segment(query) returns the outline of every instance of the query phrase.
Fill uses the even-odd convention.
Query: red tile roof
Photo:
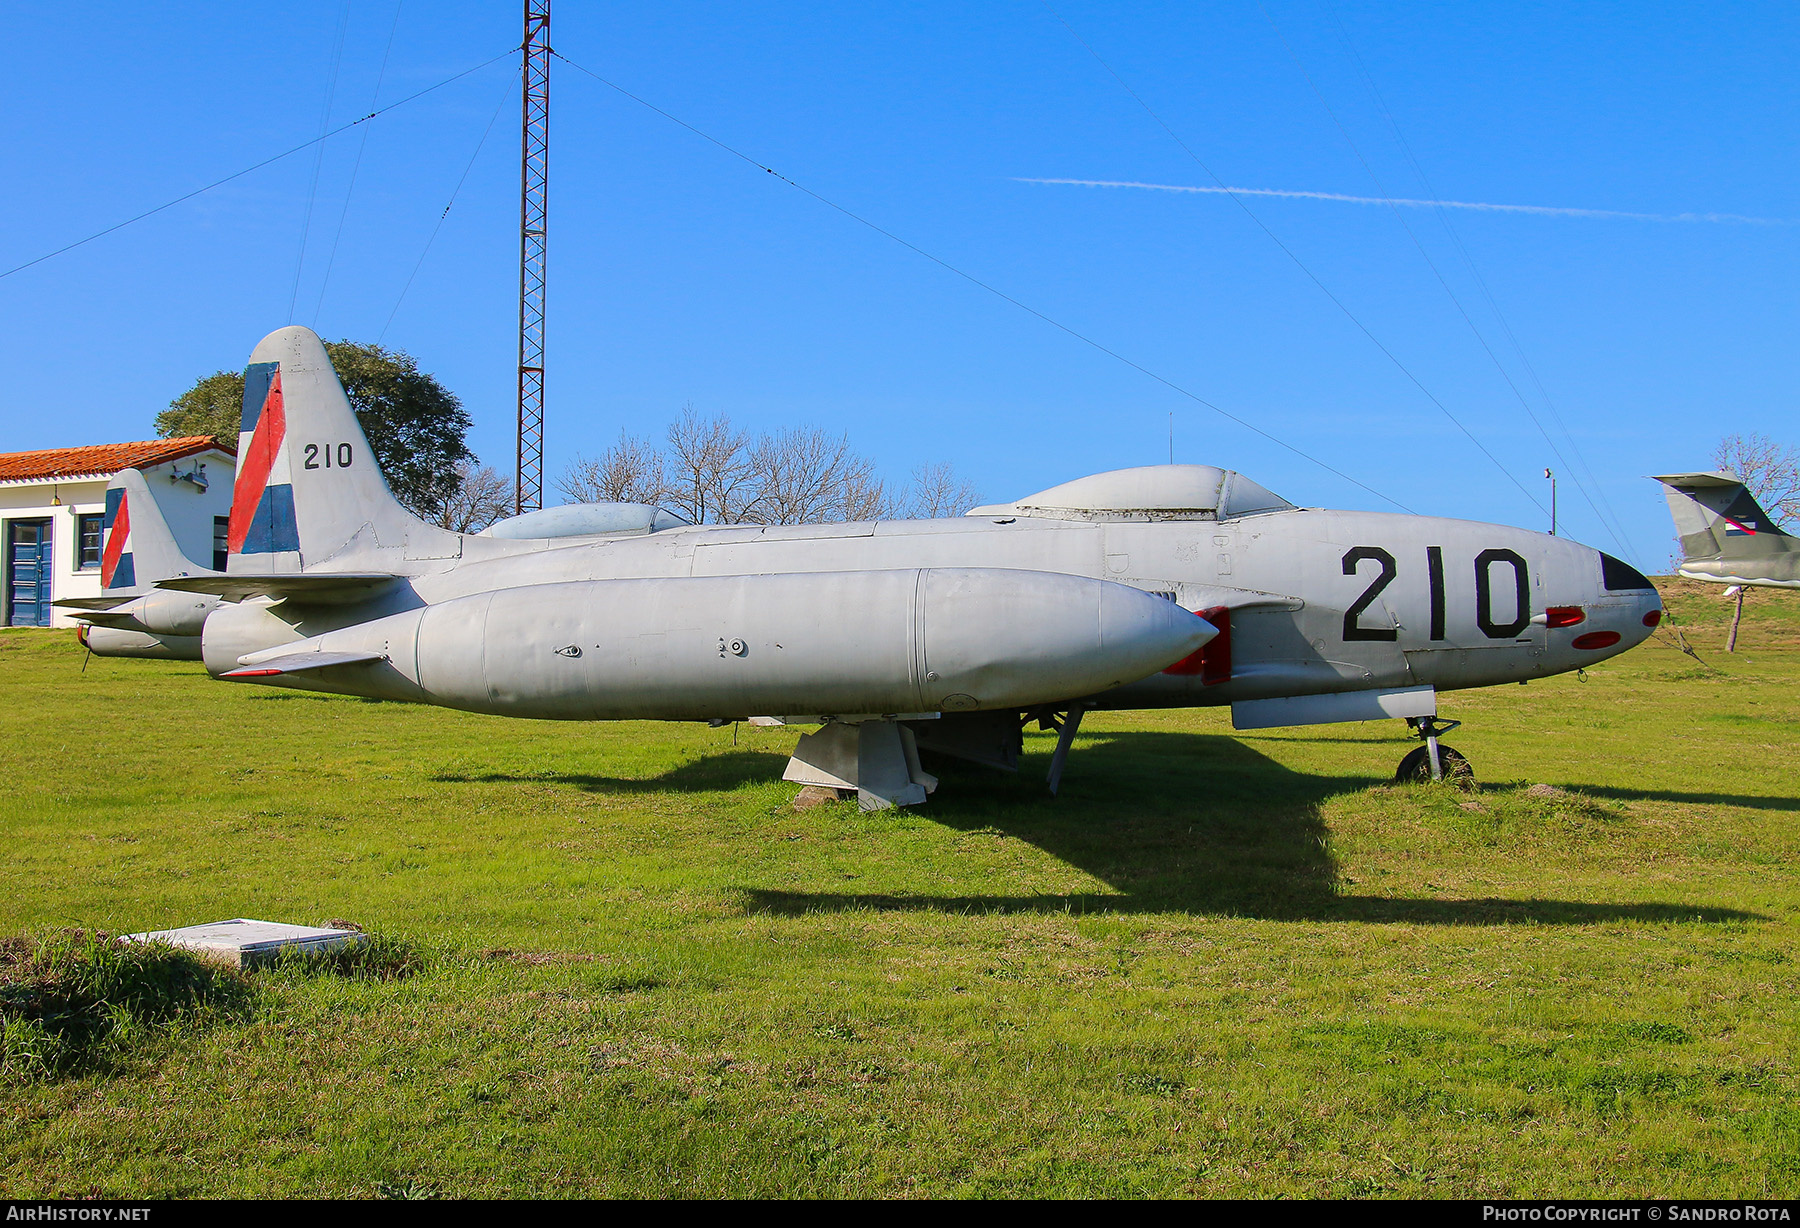
[[[0,454],[0,482],[64,479],[110,475],[127,468],[138,468],[179,459],[215,448],[235,455],[235,445],[223,443],[209,436],[192,436],[146,441]]]

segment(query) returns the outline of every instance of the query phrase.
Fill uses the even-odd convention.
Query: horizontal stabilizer
[[[90,611],[105,611],[138,599],[137,595],[132,593],[119,594],[94,597],[75,597],[58,599],[52,602],[53,606],[66,609]]]
[[[1672,474],[1652,475],[1653,479],[1665,484],[1679,489],[1686,488],[1698,489],[1709,488],[1732,488],[1743,484],[1742,479],[1733,473],[1722,471],[1708,471]]]
[[[263,659],[219,675],[224,678],[246,678],[278,676],[342,665],[366,663],[385,659],[383,654],[367,651],[304,651]]]
[[[133,630],[142,630],[142,624],[135,615],[128,613],[120,613],[98,610],[90,610],[74,615],[80,620],[91,625]]]
[[[292,573],[272,575],[224,575],[171,579],[160,582],[159,587],[180,591],[214,595],[233,603],[260,596],[292,600],[304,604],[347,604],[367,599],[380,589],[404,578],[391,573]]]

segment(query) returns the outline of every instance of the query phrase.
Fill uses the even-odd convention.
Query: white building
[[[99,596],[106,485],[114,474],[125,468],[141,469],[182,551],[196,564],[223,571],[226,533],[235,476],[236,454],[208,435],[160,440],[0,454],[0,626],[73,626],[73,619],[50,605],[57,598]],[[143,584],[160,577],[138,577]]]

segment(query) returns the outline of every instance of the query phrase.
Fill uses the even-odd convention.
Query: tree
[[[219,371],[200,380],[156,416],[154,428],[158,437],[210,436],[235,448],[240,432],[244,380],[241,373]]]
[[[1785,527],[1800,517],[1800,448],[1782,446],[1767,437],[1753,433],[1747,436],[1735,435],[1722,439],[1715,451],[1714,462],[1718,469],[1734,472],[1741,478],[1762,507],[1778,525]]]
[[[629,502],[660,505],[666,496],[665,458],[652,442],[620,432],[619,442],[595,459],[577,457],[556,481],[556,490],[572,503]]]
[[[787,428],[754,436],[737,429],[725,415],[700,416],[689,404],[668,431],[666,449],[622,432],[617,443],[595,458],[577,457],[555,484],[561,494],[573,502],[651,502],[693,523],[815,524],[909,516],[927,518],[958,515],[980,501],[976,490],[945,461],[920,466],[902,497],[881,478],[872,460],[853,450],[846,436],[814,427]]]
[[[395,498],[414,513],[431,520],[456,495],[463,482],[462,467],[476,462],[464,441],[471,422],[459,399],[431,375],[420,371],[416,359],[402,351],[340,340],[325,343],[325,349]],[[160,437],[209,434],[231,442],[240,432],[243,375],[222,371],[201,379],[155,418],[155,429]]]
[[[694,524],[741,522],[755,505],[757,495],[755,476],[750,460],[750,441],[746,434],[735,429],[723,414],[701,419],[690,403],[668,431],[668,478],[664,495],[666,508]]]
[[[878,518],[888,512],[889,499],[871,461],[853,452],[845,436],[832,436],[817,428],[790,428],[756,438],[749,455],[756,495],[746,518],[761,524],[813,524],[837,521]]]
[[[460,533],[478,533],[509,514],[513,506],[513,482],[490,467],[469,461],[458,465],[458,485],[440,505],[432,520],[441,527]]]
[[[912,518],[927,519],[960,516],[981,501],[974,485],[958,476],[950,462],[925,463],[914,470],[904,514]]]

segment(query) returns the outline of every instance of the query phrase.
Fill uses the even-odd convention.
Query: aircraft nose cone
[[[1662,597],[1648,578],[1634,568],[1603,552],[1591,551],[1600,582],[1592,589],[1583,623],[1570,629],[1574,633],[1571,642],[1583,662],[1614,656],[1647,640],[1660,624],[1663,613]]]

